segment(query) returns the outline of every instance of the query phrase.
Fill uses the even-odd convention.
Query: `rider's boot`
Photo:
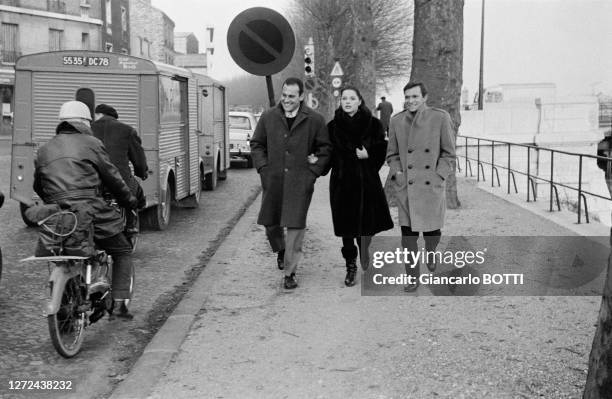
[[[126,300],[115,300],[114,306],[114,310],[113,314],[117,317],[130,320],[133,319],[133,314],[129,312],[129,310],[126,303]]]
[[[126,225],[125,230],[126,234],[130,235],[134,235],[139,233],[139,219],[137,215],[134,213],[137,211],[130,210],[126,210]]]

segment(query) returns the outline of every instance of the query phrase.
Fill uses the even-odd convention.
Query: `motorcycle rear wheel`
[[[60,355],[66,358],[74,357],[80,350],[83,342],[85,326],[85,313],[78,311],[81,296],[80,287],[78,281],[80,275],[67,281],[63,290],[60,308],[57,313],[47,316],[48,326],[53,346]]]

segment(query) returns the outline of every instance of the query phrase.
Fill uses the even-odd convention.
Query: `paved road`
[[[115,384],[122,379],[139,354],[179,299],[202,269],[213,252],[244,210],[244,204],[255,196],[259,189],[259,180],[252,169],[230,170],[227,181],[220,183],[215,192],[203,192],[201,207],[195,210],[173,209],[171,226],[165,232],[147,231],[142,232],[135,259],[136,273],[136,291],[132,309],[136,315],[132,322],[102,320],[88,329],[82,353],[78,357],[68,360],[61,358],[52,347],[42,309],[48,297],[47,279],[48,273],[46,264],[25,264],[17,261],[31,255],[36,238],[36,230],[24,226],[19,215],[18,204],[10,199],[0,211],[0,238],[5,264],[0,287],[0,398],[31,397],[32,393],[22,393],[8,390],[9,379],[70,379],[74,381],[73,392],[45,392],[41,397],[95,398],[107,396]],[[7,195],[9,180],[9,156],[0,154],[0,189]]]
[[[210,273],[218,278],[203,299],[195,320],[178,353],[149,393],[149,385],[131,387],[144,398],[416,398],[577,398],[581,396],[600,298],[596,296],[539,297],[535,296],[445,297],[431,296],[430,287],[421,287],[417,296],[404,294],[397,286],[398,296],[363,297],[359,286],[348,288],[343,286],[344,268],[339,249],[340,241],[332,232],[325,178],[319,180],[312,203],[304,247],[304,257],[297,274],[300,286],[294,291],[282,290],[281,273],[277,270],[262,227],[255,224],[257,204],[245,214],[244,228],[234,230],[227,240],[242,243],[219,263],[211,262],[201,277]],[[471,238],[477,235],[502,236],[573,236],[572,232],[483,191],[460,178],[459,187],[463,209],[447,213],[446,235]],[[397,237],[398,227],[384,234]]]

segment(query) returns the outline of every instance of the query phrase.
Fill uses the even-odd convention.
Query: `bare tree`
[[[600,307],[598,322],[590,353],[588,371],[583,397],[585,399],[603,399],[612,397],[612,253],[608,259],[608,264],[602,300]],[[611,196],[612,194],[612,181],[607,174],[606,179]],[[612,236],[610,241],[612,245]]]
[[[415,0],[414,9],[414,35],[411,80],[425,83],[428,88],[428,104],[446,110],[450,115],[454,125],[455,136],[461,122],[460,111],[460,101],[462,81],[463,37],[463,0],[446,0],[442,1],[420,0]],[[455,171],[449,175],[447,187],[447,207],[454,209],[460,207],[457,191],[457,185]]]
[[[336,105],[331,92],[331,80],[330,73],[336,60],[340,62],[344,73],[343,82],[359,87],[368,106],[374,106],[376,86],[383,84],[390,78],[408,74],[410,69],[410,53],[412,10],[411,1],[404,0],[295,0],[292,5],[291,19],[298,39],[298,46],[306,43],[309,37],[313,38],[315,45],[315,69],[318,86],[315,92],[321,103],[323,113],[331,116]]]

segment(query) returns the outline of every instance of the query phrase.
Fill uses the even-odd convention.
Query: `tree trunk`
[[[463,0],[415,0],[413,54],[411,81],[418,81],[424,83],[428,89],[428,105],[446,110],[451,116],[455,129],[455,136],[461,122],[460,111],[460,103],[462,80],[463,37]],[[447,182],[447,207],[453,209],[460,207],[457,191],[457,185],[455,173],[456,167],[456,162]]]
[[[602,300],[600,308],[598,323],[589,359],[588,373],[583,398],[586,399],[601,399],[612,398],[612,253],[608,260],[608,265]],[[612,182],[607,175],[608,189],[612,196]],[[611,236],[611,245],[612,243],[612,234]]]
[[[354,84],[359,88],[365,104],[372,111],[375,107],[376,74],[375,61],[376,38],[374,36],[374,20],[370,0],[359,0],[351,2],[351,13],[353,17],[354,25],[352,56],[352,61],[355,68],[355,80]]]

